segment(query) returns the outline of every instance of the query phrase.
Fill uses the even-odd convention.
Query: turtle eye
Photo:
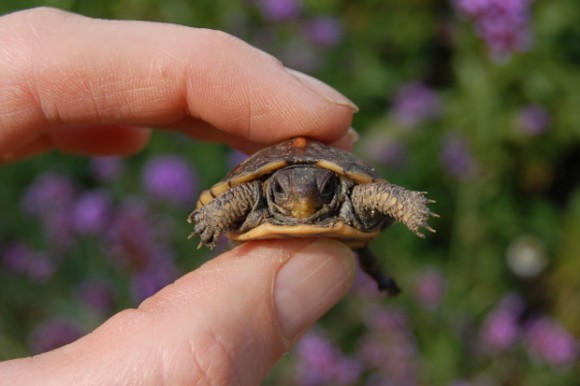
[[[282,195],[286,192],[285,191],[282,185],[278,180],[274,180],[273,187],[272,185],[272,190],[275,195]]]
[[[321,198],[325,199],[329,199],[333,197],[336,189],[336,179],[333,177],[326,179],[322,184],[320,188],[320,194]]]

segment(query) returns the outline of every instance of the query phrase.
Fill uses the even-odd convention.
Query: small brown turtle
[[[395,221],[400,221],[420,237],[425,237],[420,232],[421,227],[434,232],[427,222],[430,216],[437,217],[426,205],[433,202],[424,196],[425,192],[411,191],[391,183],[380,177],[374,169],[350,153],[310,139],[297,137],[263,149],[244,161],[229,173],[223,180],[201,194],[196,209],[188,216],[188,222],[196,223],[190,238],[200,234],[201,240],[199,247],[204,244],[212,248],[223,234],[234,241],[298,237],[326,237],[340,240],[357,252],[362,269],[377,282],[379,288],[394,296],[401,291],[395,281],[381,271],[377,260],[367,246],[368,242]]]

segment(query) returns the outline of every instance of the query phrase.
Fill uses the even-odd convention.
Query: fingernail
[[[279,322],[284,335],[289,341],[293,341],[298,337],[335,304],[340,300],[349,289],[354,277],[355,265],[352,251],[342,244],[336,241],[320,239],[308,244],[302,249],[297,251],[281,269],[276,277],[274,300]]]
[[[335,104],[351,108],[355,113],[359,111],[359,108],[352,101],[336,90],[322,81],[298,71],[286,68],[286,70],[308,88],[325,99]]]
[[[353,145],[359,140],[359,136],[357,132],[352,128],[349,128],[345,134],[338,140],[332,143],[331,145],[337,147],[341,148],[348,151],[352,151],[353,149]]]
[[[354,128],[350,127],[347,132],[346,134],[349,139],[354,143],[358,142],[360,138],[360,136],[359,134]]]

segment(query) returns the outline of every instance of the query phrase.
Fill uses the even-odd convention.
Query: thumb
[[[0,375],[11,384],[122,384],[126,385],[171,384],[258,385],[275,363],[306,330],[347,292],[353,279],[355,266],[352,252],[338,241],[322,240],[284,240],[247,243],[210,261],[199,269],[186,275],[147,300],[136,309],[126,310],[114,316],[94,332],[63,348],[31,358],[13,360],[0,365]]]

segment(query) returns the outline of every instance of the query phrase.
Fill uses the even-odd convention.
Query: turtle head
[[[315,166],[301,165],[295,165],[276,171],[270,178],[266,187],[268,203],[272,210],[286,217],[301,220],[316,218],[327,213],[336,206],[340,192],[340,180],[335,173],[329,170]]]

